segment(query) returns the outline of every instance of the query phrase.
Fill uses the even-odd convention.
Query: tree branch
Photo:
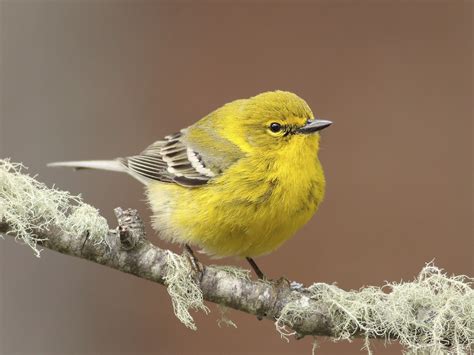
[[[118,218],[119,224],[116,230],[110,230],[106,238],[107,243],[98,243],[88,240],[88,235],[77,236],[68,234],[58,228],[52,228],[47,231],[33,231],[38,238],[44,240],[38,243],[44,247],[68,255],[84,259],[164,285],[168,266],[168,251],[159,248],[146,239],[142,221],[135,210],[129,210],[123,211],[119,208],[115,211]],[[292,289],[288,281],[282,279],[274,283],[254,281],[237,276],[231,272],[215,266],[207,266],[199,264],[202,274],[197,278],[205,300],[274,321],[279,317],[284,306],[291,302],[299,301],[306,304],[315,310],[313,316],[292,322],[291,327],[299,337],[306,335],[315,335],[334,336],[335,334],[327,306],[310,299],[305,293],[303,288]],[[9,224],[0,222],[0,234],[9,235]]]

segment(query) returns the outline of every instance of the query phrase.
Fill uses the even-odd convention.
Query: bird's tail
[[[88,169],[103,170],[121,172],[127,172],[126,167],[118,160],[92,160],[88,161],[75,161],[59,162],[55,162],[47,164],[50,167],[68,167],[76,169],[76,170],[81,169]]]

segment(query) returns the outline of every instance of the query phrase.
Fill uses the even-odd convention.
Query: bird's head
[[[248,99],[234,101],[224,106],[220,115],[225,127],[225,135],[241,147],[245,147],[249,150],[256,148],[264,148],[270,150],[280,149],[286,146],[292,146],[297,141],[303,144],[309,141],[315,142],[319,141],[319,131],[329,126],[332,122],[315,118],[308,104],[300,97],[290,92],[282,91],[272,91],[263,93]]]

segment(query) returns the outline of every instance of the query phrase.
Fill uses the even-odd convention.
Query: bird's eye
[[[274,122],[270,124],[270,130],[275,133],[279,132],[281,129],[282,128],[280,124],[275,122]]]

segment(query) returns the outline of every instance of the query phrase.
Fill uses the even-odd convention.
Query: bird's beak
[[[314,119],[312,120],[308,120],[306,124],[302,127],[297,130],[297,133],[308,134],[316,132],[321,130],[331,125],[333,123],[332,122],[328,120],[318,119]]]

